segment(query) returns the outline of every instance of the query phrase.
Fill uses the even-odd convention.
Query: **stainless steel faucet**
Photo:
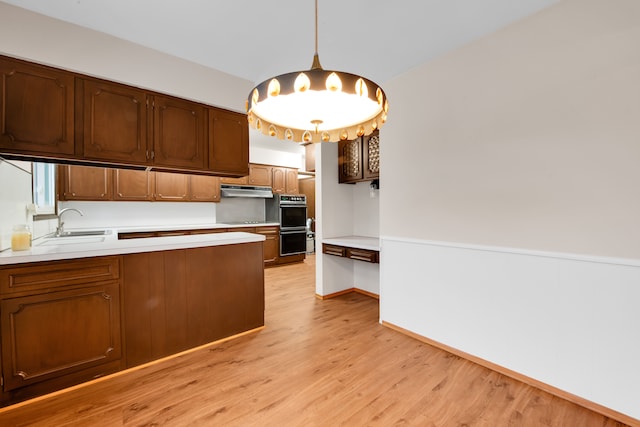
[[[68,211],[74,211],[78,213],[82,216],[84,216],[83,212],[78,209],[72,208],[66,208],[59,211],[57,216],[58,218],[58,227],[57,225],[55,236],[60,237],[63,233],[64,222],[62,220],[62,214]]]

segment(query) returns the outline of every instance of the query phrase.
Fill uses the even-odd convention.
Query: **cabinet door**
[[[161,201],[189,201],[189,177],[185,174],[173,173],[155,172],[155,181],[154,200]]]
[[[338,145],[339,183],[354,182],[363,179],[362,160],[362,138],[356,138],[358,139],[347,141],[340,141]]]
[[[121,356],[121,343],[119,301],[119,282],[103,282],[103,283],[77,289],[22,297],[3,300],[1,304],[2,346],[2,366],[5,392],[39,382],[81,371],[99,365],[119,360]]]
[[[286,168],[280,167],[273,167],[272,180],[272,189],[274,193],[278,193],[282,194],[286,192]]]
[[[279,227],[256,227],[256,233],[264,235],[266,240],[264,242],[263,247],[263,251],[264,265],[267,266],[275,265],[278,263],[279,253]]]
[[[288,194],[299,194],[298,177],[298,171],[294,169],[286,169],[285,172],[286,176],[285,177],[285,187],[286,185],[285,192]]]
[[[205,169],[206,108],[199,104],[184,100],[168,97],[154,96],[154,147],[153,164],[160,166],[200,169]]]
[[[315,144],[312,143],[310,144],[305,145],[305,170],[311,172],[315,172]]]
[[[71,73],[0,57],[0,152],[21,152],[46,155],[74,155],[74,77]]]
[[[375,131],[375,133],[366,137],[363,137],[363,156],[364,160],[363,173],[363,179],[368,180],[379,178],[380,164],[380,151],[379,147],[380,141],[379,133]]]
[[[114,170],[114,200],[125,201],[148,201],[153,199],[153,172],[145,171],[119,169]]]
[[[220,187],[219,178],[214,176],[194,175],[190,175],[189,179],[190,179],[189,185],[190,189],[190,200],[196,202],[220,202]]]
[[[247,175],[248,176],[244,176],[236,178],[224,177],[220,177],[220,183],[238,185],[247,185],[249,182],[249,176]]]
[[[249,169],[249,184],[259,186],[272,186],[272,167],[267,165],[250,164]]]
[[[249,171],[249,141],[248,124],[246,115],[219,109],[209,109],[209,169],[219,173],[240,176],[248,175]]]
[[[60,200],[85,200],[89,201],[108,200],[113,200],[113,183],[112,170],[107,168],[80,166],[59,166],[58,169],[62,186],[60,193]]]
[[[119,84],[93,80],[83,80],[83,139],[84,158],[142,164],[148,163],[150,155],[147,140],[147,96],[144,91]]]

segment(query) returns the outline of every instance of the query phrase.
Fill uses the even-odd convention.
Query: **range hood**
[[[271,187],[263,186],[232,185],[229,184],[220,184],[221,194],[222,197],[234,197],[257,198],[273,198],[273,195]]]

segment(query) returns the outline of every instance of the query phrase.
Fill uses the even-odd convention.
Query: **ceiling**
[[[246,79],[256,84],[274,75],[310,68],[314,51],[314,0],[6,0],[0,1],[99,31]],[[559,1],[552,0],[318,0],[319,42],[318,50],[323,68],[344,71],[362,75],[380,84],[416,66],[534,13]]]
[[[258,83],[273,75],[310,68],[314,51],[314,0],[6,0],[1,1],[103,32]],[[389,79],[446,52],[534,13],[559,1],[557,0],[318,0],[319,52],[323,67],[360,74],[380,84]]]

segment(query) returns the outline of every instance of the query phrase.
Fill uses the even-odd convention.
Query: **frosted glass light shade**
[[[320,68],[284,74],[267,80],[254,87],[247,100],[247,112],[250,125],[265,134],[282,139],[300,142],[323,142],[353,139],[359,136],[370,134],[384,124],[387,118],[388,102],[382,89],[375,83],[367,79],[353,74],[328,70]]]

